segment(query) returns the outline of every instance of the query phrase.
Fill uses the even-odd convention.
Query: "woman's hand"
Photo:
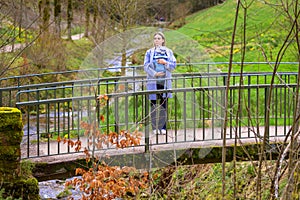
[[[157,72],[155,75],[155,77],[161,77],[165,76],[165,73],[163,72]]]
[[[167,64],[167,61],[163,59],[157,59],[157,63],[165,65]]]

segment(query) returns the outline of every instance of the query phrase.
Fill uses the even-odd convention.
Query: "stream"
[[[72,178],[64,180],[51,180],[39,182],[39,193],[42,200],[59,199],[67,200],[70,196],[71,197],[75,200],[79,200],[81,198],[81,194],[79,191],[72,189],[67,189],[72,193],[68,196],[66,196],[59,198],[58,195],[60,194],[65,190],[65,186],[64,186],[66,181],[75,178],[75,177]]]

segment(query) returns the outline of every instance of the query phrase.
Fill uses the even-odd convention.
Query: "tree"
[[[88,37],[89,33],[90,25],[90,14],[91,2],[90,0],[86,0],[85,3],[85,29],[84,36],[87,37]]]
[[[38,8],[39,6],[39,12],[40,16],[42,16],[40,27],[40,31],[41,33],[46,32],[48,32],[50,24],[50,0],[40,0],[39,3]]]
[[[72,32],[71,32],[73,17],[73,2],[72,0],[68,0],[67,3],[67,38],[70,40],[72,40]]]
[[[55,28],[55,32],[59,39],[61,36],[61,0],[54,0],[54,14]]]
[[[140,23],[140,20],[145,17],[145,10],[150,4],[150,2],[141,0],[126,0],[122,1],[116,0],[104,0],[98,2],[98,10],[102,11],[98,13],[103,19],[103,20],[112,22],[110,26],[111,31],[119,33],[124,32]],[[123,44],[123,48],[119,51],[121,51],[121,66],[126,66],[126,61],[127,57],[126,50],[126,44],[128,43],[126,38],[122,38]],[[122,75],[126,74],[125,73],[125,68],[122,68]]]

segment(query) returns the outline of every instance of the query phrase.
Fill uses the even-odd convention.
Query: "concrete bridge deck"
[[[185,150],[191,148],[199,148],[222,147],[223,143],[221,135],[221,128],[204,128],[206,129],[198,128],[199,129],[173,130],[168,130],[167,134],[165,135],[150,134],[149,139],[149,152],[156,152],[170,150]],[[29,149],[29,158],[28,159],[34,162],[45,162],[52,163],[70,160],[75,160],[79,158],[83,158],[85,154],[78,152],[76,153],[74,148],[69,147],[61,141],[59,144],[57,141],[51,141],[50,143],[46,142],[40,142],[39,145],[32,143]],[[140,146],[130,147],[122,149],[117,149],[113,146],[104,146],[103,148],[96,151],[98,155],[107,156],[130,154],[147,153],[145,150],[145,136],[143,135]],[[259,127],[259,129],[250,130],[246,127],[241,127],[241,133],[238,138],[238,144],[259,143],[262,141],[258,136],[263,137],[264,131],[264,127]],[[281,126],[271,126],[269,130],[270,134],[270,142],[276,142],[281,141],[285,138],[284,133],[286,133],[290,130],[284,130],[285,127]],[[227,128],[226,133],[227,137],[226,144],[231,147],[234,143],[235,138],[234,133],[230,133],[231,129]],[[22,153],[22,158],[27,158],[27,143],[25,137],[21,145]],[[86,147],[88,147],[88,139],[84,137],[80,139],[82,143],[82,150]],[[72,140],[76,141],[77,139]]]

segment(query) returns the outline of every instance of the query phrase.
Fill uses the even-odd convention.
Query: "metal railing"
[[[100,130],[104,133],[126,131],[131,133],[138,131],[142,133],[142,140],[140,146],[148,150],[154,145],[176,144],[181,143],[190,144],[194,142],[220,140],[223,136],[223,126],[225,109],[224,102],[226,87],[227,73],[209,72],[198,73],[174,73],[172,80],[173,89],[163,91],[173,93],[173,98],[168,100],[167,135],[153,135],[151,129],[149,94],[158,93],[162,91],[145,91],[146,79],[144,75],[124,76],[103,78],[103,77],[89,79],[27,85],[20,85],[16,87],[0,87],[0,105],[11,106],[16,106],[23,112],[24,134],[22,145],[22,158],[30,158],[75,153],[74,149],[65,144],[57,142],[57,137],[83,141],[83,146],[91,143],[90,138],[84,135],[84,131],[80,125],[82,121],[90,123],[97,121]],[[266,107],[266,103],[269,93],[272,73],[244,73],[241,81],[239,74],[232,73],[228,94],[229,108],[227,139],[232,139],[236,137],[243,138],[260,138],[264,131]],[[293,112],[295,108],[295,96],[297,73],[286,72],[278,73],[271,93],[272,97],[270,112],[270,124],[271,130],[270,137],[285,136],[293,122]],[[107,94],[109,99],[108,103],[99,109],[96,99],[100,94]],[[116,148],[107,144],[104,149]],[[101,121],[98,116],[102,116],[106,120]],[[238,112],[238,104],[240,98],[240,109]]]
[[[15,97],[19,91],[43,88],[57,88],[57,91],[61,91],[58,97],[61,96],[71,94],[67,88],[72,88],[74,84],[86,84],[91,79],[100,79],[106,71],[116,69],[114,68],[97,68],[95,69],[85,69],[69,71],[55,72],[14,76],[10,77],[0,78],[0,106],[8,106],[13,107],[17,101]],[[226,79],[228,73],[220,72],[220,69],[228,67],[228,63],[224,62],[218,62],[214,63],[179,63],[174,73],[174,78],[178,72],[181,77],[180,69],[185,68],[183,71],[187,71],[188,68],[193,74],[196,70],[197,73],[201,72],[202,75],[208,74],[221,76]],[[143,66],[131,66],[127,67],[121,67],[130,72],[129,77],[134,77],[143,75]],[[287,80],[298,75],[295,73],[288,73],[284,72],[284,82],[289,83],[294,83],[296,80]],[[263,65],[268,65],[273,63],[257,62],[246,62],[243,66],[259,67]],[[258,79],[261,84],[269,84],[267,78],[271,75],[265,72],[263,75],[257,74],[262,78]],[[287,66],[297,66],[298,62],[285,62],[280,65]],[[239,75],[233,73],[232,84],[238,83]],[[64,77],[64,81],[57,82],[58,77]],[[232,63],[237,66],[241,63]],[[186,76],[190,76],[190,73],[186,73]],[[219,85],[225,85],[221,81]],[[31,100],[30,96],[26,99]],[[253,77],[256,73],[252,73]],[[279,77],[282,73],[278,73]],[[37,97],[33,97],[34,100]],[[215,79],[220,79],[219,77]],[[263,83],[263,78],[265,79]],[[49,96],[45,98],[51,97]]]

